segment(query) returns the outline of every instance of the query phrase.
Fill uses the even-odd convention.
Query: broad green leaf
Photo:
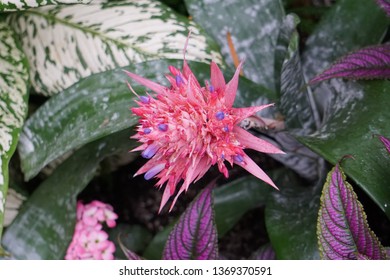
[[[272,197],[267,205],[265,213],[266,222],[266,226],[272,246],[275,251],[277,259],[319,259],[319,254],[317,246],[316,225],[317,217],[319,206],[319,200],[322,184],[312,187],[300,187],[295,183],[288,183],[280,186],[280,192],[274,192]]]
[[[390,113],[388,105],[390,101],[390,82],[386,81],[372,81],[362,83],[363,87],[362,91],[358,92],[354,92],[359,98],[349,105],[349,107],[332,116],[318,134],[308,137],[300,138],[300,141],[335,165],[344,155],[352,155],[354,159],[343,162],[343,168],[347,175],[353,179],[378,205],[386,214],[390,218],[390,178],[389,174],[390,166],[390,158],[386,150],[383,145],[374,135],[388,135],[390,128]],[[338,94],[351,94],[342,92]]]
[[[15,35],[6,23],[0,21],[0,239],[2,234],[5,205],[9,181],[8,167],[9,161],[15,150],[18,141],[19,135],[27,110],[28,90],[29,82],[27,61],[16,40]]]
[[[275,90],[274,77],[274,57],[276,41],[278,36],[280,26],[284,16],[284,10],[281,1],[277,0],[249,0],[243,1],[237,0],[227,1],[185,0],[189,13],[193,16],[195,21],[211,34],[221,47],[221,51],[226,61],[232,66],[233,62],[231,56],[228,45],[227,36],[229,32],[239,59],[246,61],[243,68],[244,76],[260,84],[273,91]]]
[[[220,238],[230,230],[239,220],[245,213],[257,207],[264,205],[271,188],[263,182],[252,176],[246,176],[214,189],[213,193],[215,214],[215,221],[217,226],[218,236]],[[172,224],[156,235],[143,254],[146,259],[161,259],[161,255],[166,241],[173,226]]]
[[[318,126],[316,118],[317,114],[311,93],[305,85],[305,81],[299,51],[299,36],[296,29],[299,19],[296,15],[292,14],[286,16],[281,26],[275,53],[275,80],[279,98],[278,106],[285,120],[285,125],[289,131],[276,132],[274,136],[281,148],[287,154],[283,155],[270,155],[274,158],[295,171],[303,177],[311,181],[315,181],[318,177],[318,156],[313,153],[292,137],[292,134],[307,134],[311,132]]]
[[[275,80],[279,81],[280,87],[280,95],[279,108],[285,119],[286,127],[300,134],[306,134],[312,131],[316,127],[313,109],[312,98],[308,89],[305,85],[305,81],[299,51],[299,35],[295,27],[299,24],[299,17],[293,15],[287,15],[283,23],[279,35],[276,56],[275,72],[281,76],[275,76]]]
[[[136,122],[136,118],[130,113],[129,109],[134,103],[134,96],[126,85],[127,75],[120,69],[92,75],[84,79],[50,99],[33,114],[27,121],[22,131],[18,150],[21,160],[22,169],[27,180],[38,173],[45,165],[69,151],[108,134],[133,126]],[[162,60],[136,64],[125,68],[155,82],[168,85],[164,75],[168,70],[170,64],[181,68],[182,61],[176,60]],[[263,88],[245,79],[241,79],[239,93],[235,103],[244,106],[251,106],[254,99],[266,103],[267,99],[263,96],[259,99],[259,93],[264,92]],[[202,63],[191,63],[190,66],[200,81],[209,78],[209,65]],[[132,82],[133,89],[142,94],[146,89]],[[232,73],[227,73],[228,78],[232,78]]]
[[[0,12],[3,11],[16,11],[23,10],[31,8],[34,8],[45,5],[71,4],[89,3],[92,0],[62,0],[58,1],[52,0],[32,0],[34,1],[28,0],[0,0]]]
[[[134,1],[130,0],[117,1],[97,0],[86,5],[49,6],[28,10],[22,13],[11,14],[8,19],[10,24],[22,38],[23,48],[29,59],[31,66],[32,83],[36,91],[45,95],[53,95],[67,88],[81,79],[92,74],[148,60],[167,58],[182,58],[184,46],[190,29],[192,30],[186,56],[188,60],[205,61],[213,58],[220,61],[216,46],[195,24],[190,23],[188,19],[175,13],[159,1],[147,0]]]
[[[62,259],[72,238],[76,219],[76,198],[79,192],[81,192],[95,174],[101,160],[110,155],[127,150],[136,144],[128,139],[129,131],[123,130],[87,145],[75,153],[58,167],[50,177],[43,182],[24,205],[16,219],[7,229],[2,240],[4,248],[16,259]]]

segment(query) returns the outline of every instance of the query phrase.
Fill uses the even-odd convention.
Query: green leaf
[[[227,233],[240,219],[247,212],[257,207],[264,205],[268,197],[269,192],[271,190],[269,186],[253,176],[248,176],[233,181],[215,189],[214,192],[214,205],[218,235],[220,237]]]
[[[295,14],[287,15],[281,27],[278,39],[278,43],[276,49],[276,69],[275,74],[281,76],[275,76],[275,80],[280,82],[280,102],[279,107],[281,112],[285,117],[285,121],[287,128],[295,131],[300,134],[307,134],[316,128],[313,109],[312,98],[305,84],[302,65],[299,52],[299,35],[296,28],[300,20]]]
[[[27,110],[28,90],[29,82],[27,61],[25,55],[20,49],[16,40],[13,32],[6,23],[0,21],[0,239],[2,234],[5,204],[7,193],[9,180],[8,167],[9,161],[15,150],[18,140],[21,127],[22,127]]]
[[[120,1],[97,0],[88,5],[53,6],[28,10],[22,13],[17,13],[9,15],[9,23],[17,32],[21,36],[24,50],[30,60],[32,83],[36,91],[45,95],[53,95],[67,88],[81,79],[92,74],[145,61],[166,58],[182,58],[184,46],[190,29],[192,30],[186,56],[188,60],[205,61],[212,58],[220,60],[215,44],[202,33],[197,26],[189,22],[187,18],[176,14],[169,8],[158,1],[147,0],[139,1],[126,0]]]
[[[227,33],[230,32],[235,49],[240,59],[245,60],[244,69],[244,76],[258,83],[273,91],[275,90],[274,77],[274,60],[275,46],[279,31],[284,15],[284,10],[281,1],[277,0],[264,0],[260,1],[252,0],[241,1],[239,0],[227,1],[185,0],[190,14],[194,17],[195,21],[211,34],[221,47],[221,51],[226,61],[231,65],[233,65],[230,52],[228,46]]]
[[[85,4],[91,2],[91,0],[64,0],[60,1],[50,0],[42,1],[44,0],[37,0],[33,1],[25,0],[14,0],[10,1],[2,0],[0,2],[0,12],[3,11],[16,11],[23,10],[31,8],[34,8],[45,5],[67,4],[72,4],[83,3]]]
[[[319,259],[319,254],[317,246],[316,227],[316,223],[319,206],[319,200],[322,184],[319,184],[315,187],[301,187],[295,183],[289,183],[280,185],[280,192],[274,192],[267,205],[265,213],[266,226],[272,246],[275,251],[277,259],[305,259]]]
[[[303,56],[305,75],[309,80],[326,69],[333,62],[340,57],[365,46],[377,44],[381,41],[388,27],[389,23],[388,19],[378,5],[373,1],[357,0],[342,0],[337,2],[333,7],[326,15],[317,27],[315,31],[307,40],[306,46]],[[335,114],[335,111],[344,106],[350,107],[349,103],[354,96],[353,92],[352,83],[346,84],[336,79],[328,83],[321,83],[317,87],[313,87],[314,95],[319,109],[322,114],[322,123],[327,123],[326,118]],[[349,90],[352,94],[346,94]]]
[[[345,108],[331,117],[318,134],[312,136],[300,138],[299,140],[333,164],[336,164],[344,155],[352,155],[355,160],[348,160],[344,162],[343,169],[378,205],[386,214],[390,218],[390,178],[389,174],[390,166],[390,158],[385,148],[375,135],[389,135],[390,129],[390,113],[388,105],[390,101],[390,82],[386,81],[363,82],[361,91],[352,91],[338,93],[348,95],[354,94],[358,97]]]
[[[58,167],[50,177],[42,183],[23,206],[19,214],[14,221],[7,229],[4,235],[3,242],[3,247],[17,259],[62,259],[72,238],[76,219],[76,198],[78,193],[82,191],[96,173],[100,161],[108,156],[118,152],[122,152],[136,144],[128,139],[128,131],[125,130],[91,143],[75,153]]]
[[[217,188],[213,191],[215,215],[215,220],[217,227],[218,237],[220,238],[230,230],[239,220],[245,213],[257,207],[262,206],[265,202],[271,189],[269,186],[252,176],[248,176],[233,181]],[[161,259],[161,254],[168,236],[171,231],[174,224],[172,224],[157,234],[149,245],[144,253],[144,257],[147,259]]]

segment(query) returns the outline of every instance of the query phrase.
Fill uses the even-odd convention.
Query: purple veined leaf
[[[384,145],[388,152],[390,153],[390,139],[387,138],[383,136],[380,135],[378,136],[381,141]]]
[[[218,242],[217,231],[214,219],[214,212],[212,204],[212,189],[214,185],[214,181],[206,187],[195,199],[181,216],[171,232],[165,245],[163,253],[163,259],[168,260],[213,260],[218,259]]]
[[[386,79],[390,78],[390,44],[384,44],[382,45],[372,46],[358,50],[343,57],[336,62],[323,72],[312,79],[308,84],[315,84],[315,83],[333,78],[360,79]]]
[[[317,232],[320,255],[322,259],[331,260],[382,259],[387,259],[386,251],[368,225],[363,207],[359,201],[350,184],[346,180],[345,176],[338,163],[329,173],[323,189],[317,225]]]
[[[389,16],[390,18],[390,4],[389,0],[376,0],[376,1],[381,8],[386,12],[387,16]]]
[[[130,260],[141,260],[143,259],[134,252],[127,248],[123,243],[119,234],[118,238],[118,242],[120,246],[121,249],[126,257]]]
[[[274,260],[276,259],[276,255],[271,243],[267,243],[254,252],[250,258],[250,259],[255,260]]]

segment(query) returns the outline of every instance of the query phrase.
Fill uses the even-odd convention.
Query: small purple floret
[[[183,83],[184,82],[181,76],[180,75],[176,75],[175,80],[176,80],[176,84],[179,88]]]
[[[153,157],[158,150],[158,146],[154,144],[152,144],[148,146],[141,154],[141,156],[147,159],[149,159]]]
[[[211,85],[209,85],[209,92],[212,93],[214,92],[215,88]]]
[[[229,133],[229,127],[227,125],[223,127],[223,131],[227,133],[228,131]]]
[[[216,113],[215,116],[218,120],[223,120],[225,116],[224,112],[220,111]]]
[[[155,176],[162,171],[165,167],[165,163],[160,163],[162,164],[159,164],[153,167],[148,171],[144,174],[144,176],[145,180],[149,180]]]
[[[241,163],[245,160],[244,159],[241,155],[238,154],[234,156],[234,160],[239,163]]]
[[[146,134],[150,134],[152,130],[150,128],[146,128],[142,131]]]
[[[163,132],[167,131],[168,129],[168,125],[166,124],[159,124],[158,127],[159,130]]]
[[[139,97],[141,102],[145,104],[148,104],[150,102],[150,98],[147,96],[141,96]]]

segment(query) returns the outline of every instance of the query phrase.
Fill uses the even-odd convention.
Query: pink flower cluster
[[[68,248],[65,259],[70,260],[103,260],[114,259],[115,246],[113,242],[108,239],[108,234],[103,229],[103,223],[105,222],[108,227],[112,228],[116,226],[116,220],[118,217],[111,205],[95,200],[88,204],[84,205],[79,201],[77,204],[77,221],[73,238]]]

